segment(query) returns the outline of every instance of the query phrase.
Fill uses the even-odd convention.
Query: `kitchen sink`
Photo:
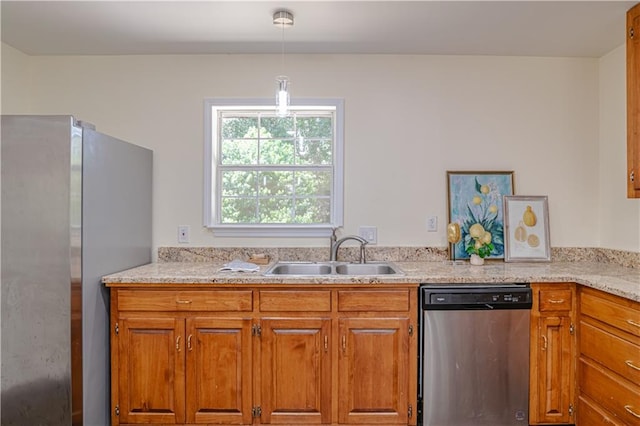
[[[399,275],[404,274],[397,266],[390,262],[349,263],[345,262],[292,262],[283,261],[275,263],[264,274],[269,276],[282,275],[311,276],[336,275],[349,275],[353,276],[370,275]]]
[[[354,263],[337,265],[335,269],[336,273],[342,275],[390,275],[397,274],[397,267],[391,265],[385,262],[386,263]]]
[[[331,264],[317,263],[279,262],[266,271],[265,275],[327,275],[332,273],[333,269]]]

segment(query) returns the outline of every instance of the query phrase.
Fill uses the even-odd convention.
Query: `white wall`
[[[624,250],[640,251],[640,200],[626,198],[627,161],[626,154],[626,55],[625,46],[623,45],[599,59],[600,76],[599,80],[600,94],[600,146],[599,150],[600,198],[600,246],[604,248],[612,248]]]
[[[552,246],[597,246],[599,242],[599,122],[598,59],[509,57],[333,55],[287,55],[286,70],[292,81],[292,97],[340,97],[345,99],[345,233],[355,233],[359,225],[377,225],[379,245],[424,246],[445,246],[446,200],[446,170],[514,170],[517,195],[549,195]],[[33,114],[71,114],[97,125],[98,130],[154,149],[154,246],[177,245],[177,225],[191,225],[193,246],[324,246],[329,242],[316,239],[266,239],[248,240],[215,238],[202,228],[203,99],[207,97],[272,97],[281,59],[276,55],[204,55],[196,56],[163,56],[31,57]],[[426,233],[426,216],[438,215],[439,233]],[[3,112],[10,113],[14,105],[3,97]],[[614,238],[610,245],[627,247],[628,242]]]
[[[4,43],[0,43],[0,59],[1,65],[2,83],[0,91],[1,95],[0,112],[7,114],[29,114],[31,103],[30,76],[30,57],[18,50]]]

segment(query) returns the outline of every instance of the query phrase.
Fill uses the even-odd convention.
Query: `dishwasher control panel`
[[[530,309],[532,304],[532,296],[531,289],[526,285],[522,285],[503,287],[480,287],[476,286],[470,287],[466,286],[450,287],[431,287],[427,285],[421,288],[422,294],[422,308],[425,310],[458,309]]]

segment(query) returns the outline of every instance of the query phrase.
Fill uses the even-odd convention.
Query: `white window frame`
[[[326,237],[331,235],[332,229],[343,226],[343,210],[344,198],[343,194],[344,140],[344,101],[340,99],[291,99],[291,106],[312,109],[316,107],[330,107],[335,108],[335,130],[333,152],[333,183],[331,201],[330,224],[223,224],[218,216],[217,205],[221,196],[216,192],[217,186],[217,128],[217,114],[216,109],[225,109],[263,108],[267,110],[275,110],[273,99],[260,98],[252,99],[224,98],[209,98],[204,100],[204,185],[203,208],[203,226],[213,231],[214,235],[224,237]]]

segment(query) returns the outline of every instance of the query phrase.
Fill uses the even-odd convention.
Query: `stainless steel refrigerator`
[[[100,282],[103,275],[148,263],[151,259],[152,151],[105,135],[69,116],[2,116],[1,127],[1,421],[2,426],[71,425],[100,426],[109,424],[110,413],[109,338],[108,292]]]

